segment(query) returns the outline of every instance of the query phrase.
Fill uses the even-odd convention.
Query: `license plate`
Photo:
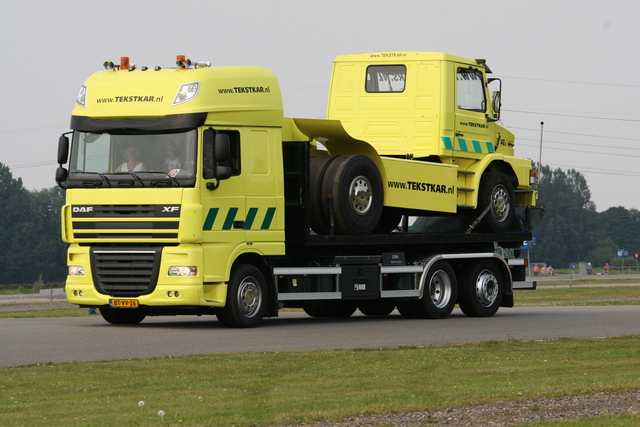
[[[138,300],[134,299],[110,299],[110,306],[116,308],[135,308],[139,307]]]

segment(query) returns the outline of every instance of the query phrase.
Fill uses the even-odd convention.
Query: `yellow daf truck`
[[[513,288],[535,286],[524,280],[524,262],[497,254],[495,247],[518,248],[531,237],[530,219],[536,196],[530,185],[531,160],[514,157],[514,135],[500,124],[500,80],[487,78],[490,71],[485,62],[442,53],[414,52],[385,52],[338,56],[334,62],[326,119],[293,119],[284,117],[279,82],[269,69],[250,66],[213,67],[178,56],[175,67],[138,67],[124,56],[118,65],[108,61],[81,86],[71,118],[71,131],[59,137],[57,183],[66,189],[66,203],[62,210],[62,239],[68,243],[66,294],[70,303],[98,308],[105,321],[115,324],[139,324],[147,315],[214,314],[225,327],[251,327],[285,307],[299,307],[313,317],[348,317],[358,309],[366,315],[388,315],[396,308],[404,317],[446,318],[457,303],[468,316],[492,316],[500,306],[513,307]]]

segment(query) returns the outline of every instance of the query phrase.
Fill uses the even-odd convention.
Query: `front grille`
[[[72,205],[72,219],[73,235],[75,239],[166,239],[178,239],[179,228],[180,205],[172,204],[168,205]]]
[[[151,293],[155,288],[157,282],[161,251],[161,247],[153,247],[141,249],[119,248],[102,248],[96,247],[91,249],[91,263],[95,286],[99,293],[120,297],[134,297]]]

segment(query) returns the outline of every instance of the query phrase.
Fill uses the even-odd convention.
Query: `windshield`
[[[102,133],[74,131],[69,168],[69,186],[193,186],[195,179],[195,167],[197,136],[197,130],[190,130],[185,132],[170,132],[156,133],[128,131],[124,132],[111,131]]]

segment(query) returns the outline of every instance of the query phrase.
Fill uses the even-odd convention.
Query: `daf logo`
[[[94,208],[93,206],[73,206],[72,208],[72,212],[79,212],[86,213],[93,212]]]
[[[366,283],[355,283],[354,286],[354,291],[366,291]]]
[[[178,212],[180,208],[179,206],[163,206],[162,208],[162,212],[165,213],[169,213]]]

